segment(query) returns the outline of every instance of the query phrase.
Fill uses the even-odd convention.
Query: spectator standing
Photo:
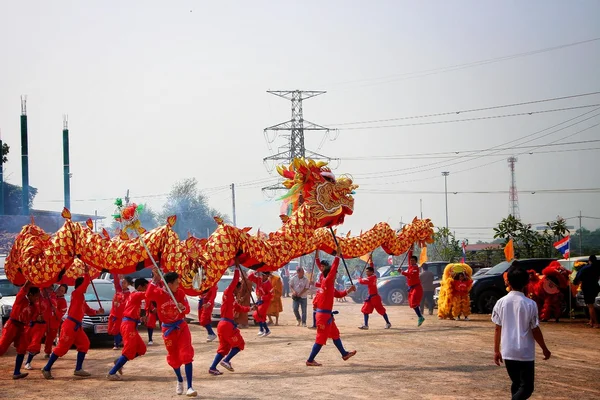
[[[497,301],[492,314],[492,320],[496,325],[494,339],[494,363],[499,366],[504,361],[509,376],[512,382],[511,390],[512,400],[528,399],[534,391],[535,351],[535,343],[539,343],[544,355],[544,360],[550,359],[551,353],[545,343],[539,326],[538,309],[537,304],[532,300],[526,297],[523,292],[529,281],[529,275],[527,271],[518,265],[513,264],[507,272],[507,279],[511,290],[508,294]]]
[[[302,267],[298,267],[295,275],[290,280],[289,284],[293,302],[293,311],[297,321],[297,326],[301,326],[306,327],[307,309],[307,297],[309,289],[309,281],[305,275]],[[300,316],[299,309],[301,307],[301,314]]]
[[[583,293],[585,303],[588,308],[590,317],[589,326],[599,328],[600,326],[598,322],[594,306],[595,299],[598,295],[600,288],[599,282],[600,276],[600,266],[595,255],[589,257],[588,265],[582,268],[577,274],[574,280],[574,284],[578,285],[581,282],[581,289]]]
[[[423,271],[420,275],[421,284],[423,288],[423,297],[420,304],[421,312],[424,313],[424,306],[427,301],[429,310],[429,315],[433,315],[433,310],[434,306],[433,302],[434,290],[435,290],[433,282],[434,280],[434,275],[432,271],[428,271],[428,265],[424,263],[421,267]]]
[[[283,297],[289,297],[290,295],[290,274],[289,269],[287,264],[282,270],[281,273],[281,277],[283,285]]]

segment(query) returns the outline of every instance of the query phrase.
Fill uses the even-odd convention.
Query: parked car
[[[147,279],[149,282],[152,278],[152,269],[150,268],[145,268],[138,271],[128,274],[124,275],[127,277],[131,277],[132,279],[143,278]],[[114,281],[114,275],[111,273],[107,272],[103,272],[99,277],[99,279]]]
[[[113,339],[107,334],[109,316],[112,306],[112,302],[115,292],[114,286],[112,281],[104,279],[93,279],[94,286],[89,285],[85,293],[85,301],[89,307],[96,310],[99,309],[98,298],[105,312],[100,315],[90,316],[84,315],[82,322],[82,327],[91,340],[93,338],[104,340]],[[71,287],[64,297],[70,307],[71,294],[74,289]],[[98,295],[97,299],[94,289],[95,288]]]
[[[357,303],[363,303],[368,296],[368,289],[367,285],[363,285],[356,282],[357,278],[353,278],[353,282],[354,282],[357,290],[354,292],[348,295],[353,301]],[[381,267],[378,267],[375,272],[379,279],[389,277],[392,272],[398,269],[394,266],[385,266]],[[351,285],[346,274],[344,277],[345,289],[348,289]]]
[[[511,262],[503,261],[490,269],[486,274],[474,277],[472,288],[470,292],[470,298],[473,311],[483,313],[490,314],[498,299],[507,294],[506,287],[503,275],[513,263]],[[524,259],[519,261],[526,270],[534,270],[539,273],[552,262],[556,260],[551,258],[544,258],[542,259]]]
[[[5,254],[1,254],[0,257],[0,275],[5,275],[5,268],[4,270],[6,256],[8,256]]]
[[[20,288],[16,286],[9,281],[5,275],[0,275],[0,313],[2,322],[5,323],[8,319],[12,310],[13,305],[17,294]]]
[[[472,275],[472,278],[478,277],[487,273],[491,268],[492,267],[487,267],[485,268],[481,268],[476,272]]]
[[[220,310],[222,302],[222,297],[225,290],[230,284],[233,278],[233,275],[223,275],[217,284],[218,288],[217,294],[215,298],[213,311],[212,309],[211,322],[217,325],[221,318],[221,312]],[[190,305],[190,312],[185,318],[191,321],[198,321],[198,306],[199,296],[189,296],[188,294],[187,298]],[[254,323],[252,313],[249,313],[248,316],[249,322]],[[249,285],[253,284],[251,282],[247,281]]]

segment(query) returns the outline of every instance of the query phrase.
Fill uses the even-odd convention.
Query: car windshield
[[[382,278],[385,274],[390,268],[389,266],[385,266],[383,267],[379,267],[377,270],[377,271]]]
[[[100,301],[112,301],[115,293],[114,287],[112,283],[100,283],[95,282],[93,288],[91,284],[88,287],[85,293],[85,302],[96,302],[97,300],[96,296],[94,292],[94,287],[98,293],[98,297]],[[67,295],[65,295],[65,299],[70,302],[70,295],[73,289],[70,289]]]
[[[227,287],[228,287],[232,280],[233,279],[220,279],[218,282],[218,292],[224,292]]]
[[[507,271],[511,264],[512,263],[506,262],[508,261],[503,261],[490,269],[486,274],[487,275],[496,275],[501,274]]]
[[[10,296],[16,296],[20,288],[11,283],[8,279],[3,279],[1,280],[0,281],[0,294],[5,297]]]

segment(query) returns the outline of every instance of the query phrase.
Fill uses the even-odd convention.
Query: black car
[[[356,291],[348,295],[351,299],[357,303],[363,303],[368,296],[368,289],[367,285],[362,285],[357,282],[358,278],[352,278],[356,288]],[[374,271],[378,279],[387,277],[391,274],[397,271],[397,268],[393,265],[389,266],[379,267]],[[348,289],[351,285],[349,280],[345,280],[345,289]]]
[[[500,298],[507,294],[507,292],[503,274],[508,270],[512,262],[503,261],[492,268],[483,275],[478,276],[473,278],[473,285],[470,294],[470,299],[473,312],[491,314],[496,303]],[[527,259],[519,260],[519,263],[527,270],[535,270],[538,274],[553,261],[557,259],[547,258],[542,259]]]
[[[377,288],[383,303],[387,305],[401,305],[406,302],[407,298],[408,288],[406,277],[400,274],[401,275],[389,276],[378,280]]]

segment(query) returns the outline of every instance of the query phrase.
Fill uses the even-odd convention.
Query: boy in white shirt
[[[507,278],[511,291],[497,302],[492,312],[492,321],[496,324],[494,340],[494,362],[499,366],[504,360],[508,374],[512,382],[511,388],[512,400],[528,399],[534,391],[534,377],[535,341],[539,344],[543,352],[545,361],[550,358],[551,353],[546,346],[539,324],[537,303],[526,297],[523,292],[529,281],[529,275],[526,270],[518,265],[516,260],[507,272]]]

